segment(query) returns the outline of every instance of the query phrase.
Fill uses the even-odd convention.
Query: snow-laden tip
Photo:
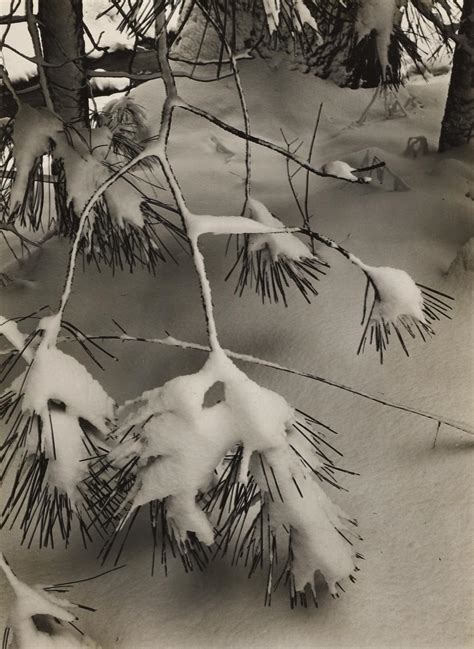
[[[12,589],[14,594],[9,603],[8,625],[13,633],[13,638],[16,649],[100,649],[99,645],[86,635],[81,635],[67,624],[74,622],[77,618],[73,611],[77,606],[64,599],[57,596],[38,586],[32,587],[21,581],[15,574],[0,552],[0,567],[3,571]]]
[[[353,182],[364,183],[371,183],[371,177],[360,177],[355,175],[354,173],[356,169],[352,167],[347,163],[343,161],[336,160],[324,164],[321,169],[325,174]]]
[[[308,247],[299,239],[293,234],[289,233],[275,234],[263,234],[251,235],[249,239],[249,252],[255,252],[259,250],[268,249],[272,260],[276,261],[281,258],[285,258],[291,260],[299,260],[309,258],[313,256]],[[286,227],[280,220],[273,216],[265,205],[256,199],[250,198],[248,204],[253,219],[273,230],[278,230]]]

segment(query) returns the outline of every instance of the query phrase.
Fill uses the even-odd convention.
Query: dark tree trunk
[[[450,83],[439,143],[439,151],[441,152],[467,143],[471,137],[474,125],[474,0],[464,0],[463,10],[459,34],[462,40],[456,44]]]
[[[45,62],[56,64],[63,64],[56,67],[44,67],[52,100],[56,111],[64,121],[78,126],[88,124],[88,91],[84,63],[85,51],[82,22],[82,0],[40,0],[38,16]]]

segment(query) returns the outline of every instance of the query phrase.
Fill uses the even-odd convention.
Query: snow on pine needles
[[[26,363],[26,369],[18,375],[0,397],[0,414],[8,431],[1,448],[0,461],[3,479],[7,474],[11,477],[8,484],[10,491],[1,514],[1,526],[18,524],[22,534],[22,542],[32,544],[36,538],[40,547],[54,545],[57,533],[68,545],[75,520],[85,541],[91,538],[86,522],[91,496],[87,493],[88,463],[90,459],[106,452],[105,439],[114,417],[114,402],[80,362],[56,348],[57,316],[49,316],[41,320],[36,330],[29,336],[23,335],[14,321],[3,321],[0,330],[16,348],[3,365],[2,377],[4,381],[22,358]]]
[[[3,649],[9,649],[12,640],[16,649],[88,649],[100,649],[99,645],[83,632],[77,625],[77,618],[76,613],[78,608],[93,611],[90,607],[70,602],[57,594],[68,592],[69,584],[64,584],[53,586],[30,586],[20,580],[13,571],[4,557],[0,552],[0,567],[4,573],[13,592],[11,600],[8,622],[4,632],[2,645]]]
[[[2,127],[2,150],[7,171],[16,171],[2,180],[2,198],[9,198],[3,207],[4,220],[18,219],[20,223],[36,230],[46,226],[42,221],[44,203],[45,169],[51,170],[49,181],[55,186],[55,210],[51,212],[49,227],[55,226],[59,234],[71,237],[76,233],[81,215],[91,196],[111,177],[118,167],[135,157],[142,147],[141,140],[144,136],[142,111],[131,100],[126,103],[115,101],[101,114],[97,127],[69,127],[47,109],[36,109],[22,103],[16,115],[13,128],[9,125]],[[157,170],[151,163],[141,165],[115,181],[113,189],[107,190],[94,205],[81,234],[81,247],[87,259],[116,268],[132,268],[137,265],[143,265],[155,271],[157,263],[173,255],[160,233],[160,229],[167,230],[180,246],[185,245],[185,237],[179,225],[174,222],[174,209],[166,203],[166,193],[157,178]]]
[[[416,283],[405,271],[388,267],[373,267],[357,262],[366,275],[367,281],[364,299],[363,314],[361,323],[364,328],[357,352],[358,354],[364,351],[367,342],[375,347],[381,362],[394,334],[408,357],[409,353],[406,341],[406,334],[413,340],[418,335],[424,342],[434,335],[433,323],[444,318],[451,319],[452,303],[453,298],[439,291]],[[370,305],[370,293],[374,296]]]
[[[279,581],[272,576],[277,569],[276,552],[267,553],[267,537],[279,546],[280,572],[288,572],[291,603],[305,602],[305,587],[315,595],[315,572],[322,572],[332,594],[336,596],[339,582],[354,575],[356,555],[350,536],[359,538],[351,529],[355,524],[324,494],[323,485],[339,488],[337,474],[344,471],[330,456],[338,453],[325,436],[329,429],[315,419],[296,411],[279,395],[254,383],[221,352],[212,352],[203,367],[197,373],[173,379],[161,387],[147,392],[119,409],[119,426],[112,436],[116,445],[108,455],[108,465],[95,473],[97,481],[93,491],[99,494],[102,513],[109,510],[111,527],[116,529],[104,547],[102,555],[105,561],[115,548],[118,561],[140,509],[147,506],[153,538],[152,565],[154,570],[158,551],[165,568],[170,556],[180,556],[186,570],[202,569],[213,556],[230,556],[233,564],[245,563],[252,575],[257,566],[266,566],[268,577],[266,603],[271,603],[271,593]],[[217,385],[222,385],[223,395],[216,403],[206,404],[207,396]]]
[[[291,286],[296,287],[308,303],[312,297],[319,295],[314,283],[320,280],[320,276],[326,274],[324,269],[329,266],[311,252],[307,246],[292,233],[274,234],[247,234],[237,240],[237,258],[226,278],[227,280],[236,270],[239,274],[235,291],[241,296],[246,287],[253,287],[262,300],[277,303],[281,301],[287,306],[287,293]],[[248,204],[252,218],[256,221],[277,230],[285,227],[281,221],[272,215],[265,205],[256,199],[250,198]]]

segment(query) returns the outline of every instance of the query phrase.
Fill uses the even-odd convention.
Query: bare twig
[[[16,23],[26,22],[28,20],[27,19],[26,15],[14,15],[9,14],[5,15],[0,15],[0,25],[10,25]]]
[[[251,186],[251,169],[250,128],[250,123],[249,114],[240,76],[237,59],[227,40],[224,26],[215,19],[200,0],[197,0],[197,5],[213,26],[221,41],[226,51],[232,70],[241,107],[246,137],[245,138],[245,165],[246,169],[245,182],[245,198],[241,213],[244,214],[250,196]],[[219,62],[219,70],[221,65]]]
[[[204,118],[224,130],[240,138],[248,138],[252,142],[269,149],[291,160],[296,163],[301,167],[320,177],[332,178],[351,183],[363,183],[364,179],[353,180],[325,172],[322,169],[314,167],[301,157],[297,156],[280,146],[269,141],[251,134],[248,135],[243,131],[225,122],[209,112],[181,100],[176,106]],[[370,170],[386,166],[385,162],[379,162],[365,169]]]
[[[306,169],[305,188],[304,209],[305,219],[304,223],[306,228],[310,229],[309,200],[310,171]],[[323,107],[323,103],[321,103],[318,112],[313,132],[308,155],[308,163],[311,164],[312,158],[316,137],[318,130]],[[311,248],[313,255],[315,252],[314,241],[311,239]]]
[[[167,155],[167,144],[173,111],[177,101],[177,91],[175,82],[168,58],[167,36],[166,25],[164,19],[164,10],[156,18],[156,30],[158,45],[158,57],[166,92],[166,99],[163,107],[161,123],[156,146],[152,143],[150,153],[157,156],[181,216],[184,231],[187,235],[195,217],[189,210]],[[198,236],[191,236],[190,241],[194,265],[199,278],[201,294],[205,316],[210,348],[215,351],[220,349],[213,311],[211,288],[205,270],[204,260],[198,246]]]
[[[15,89],[3,64],[0,63],[0,75],[6,87],[9,91],[18,107],[22,104]]]
[[[40,243],[35,242],[29,239],[18,231],[13,223],[8,223],[0,222],[0,230],[10,232],[16,236],[22,242],[27,245],[30,245],[34,247],[40,247]]]
[[[285,366],[278,363],[243,353],[233,351],[229,349],[223,349],[224,353],[231,359],[276,370],[316,381],[374,402],[384,406],[419,416],[469,434],[474,435],[474,429],[469,425],[435,413],[418,409],[387,399],[375,396],[367,392],[359,390],[350,386],[313,373]],[[194,350],[207,353],[211,352],[211,348],[207,345],[180,340],[168,334],[165,338],[153,338],[137,336],[132,336],[125,333],[118,335],[94,335],[84,334],[85,338],[90,341],[131,342],[153,344]],[[78,342],[76,337],[65,336],[58,339],[58,342]],[[2,355],[13,352],[12,348],[0,351]]]
[[[5,44],[6,39],[8,35],[13,23],[12,21],[9,21],[5,24],[7,25],[3,32],[2,36],[0,39],[0,55],[3,60],[3,54],[2,50]],[[20,4],[21,0],[10,0],[9,16],[12,17],[16,11]]]
[[[232,58],[230,57],[226,59],[205,59],[195,60],[185,59],[173,54],[169,54],[168,59],[172,61],[199,67],[202,66],[213,66],[227,64],[232,64]],[[253,60],[252,52],[252,48],[247,48],[234,55],[234,59],[238,61],[241,60]]]
[[[290,159],[286,157],[286,167],[287,177],[290,189],[297,207],[302,217],[304,223],[306,228],[306,220],[304,211],[299,199],[293,180],[295,174],[291,174],[290,163]],[[292,145],[298,140],[289,141],[283,129],[279,129],[281,133],[287,149],[291,153],[295,154],[301,148],[302,142],[299,143],[295,149],[291,150]],[[298,171],[301,169],[299,166]]]

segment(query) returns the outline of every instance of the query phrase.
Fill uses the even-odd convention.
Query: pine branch
[[[221,350],[231,359],[276,370],[316,381],[374,402],[387,407],[419,416],[445,425],[468,434],[474,435],[474,429],[466,424],[438,414],[418,409],[387,399],[375,396],[369,393],[313,373],[293,368],[248,354],[238,352],[225,348]],[[131,342],[152,344],[193,350],[208,353],[212,351],[210,346],[178,339],[169,334],[164,338],[154,338],[138,336],[132,336],[126,333],[118,335],[97,335],[83,334],[85,340],[92,341]],[[75,337],[64,336],[58,339],[58,343],[78,341]],[[1,351],[2,355],[10,353],[14,350],[9,349]]]
[[[25,22],[27,22],[27,16],[25,15],[17,15],[8,14],[4,15],[0,15],[0,25],[8,25],[20,23]]]

